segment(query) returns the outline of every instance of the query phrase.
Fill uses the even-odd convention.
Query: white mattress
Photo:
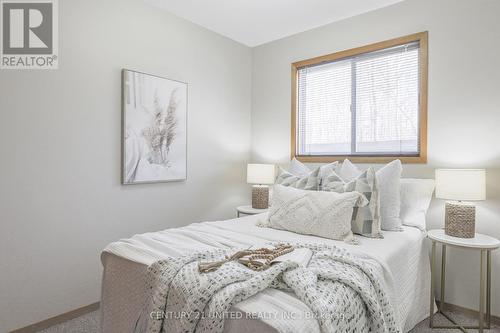
[[[384,232],[384,239],[375,239],[359,237],[360,245],[354,245],[314,236],[301,235],[286,231],[256,227],[255,223],[266,216],[262,214],[224,221],[197,223],[185,227],[138,235],[109,244],[101,255],[104,268],[101,307],[102,314],[101,323],[103,333],[132,332],[145,298],[144,275],[148,265],[165,256],[178,256],[189,252],[215,248],[246,247],[262,244],[271,241],[321,243],[343,247],[363,256],[370,257],[379,262],[384,270],[382,274],[392,302],[404,331],[408,331],[429,315],[430,269],[428,253],[425,244],[425,234],[416,228],[404,227],[404,232]],[[226,321],[225,332],[274,332],[273,321],[280,320],[290,325],[290,332],[302,332],[306,326],[309,332],[319,332],[319,327],[315,319],[295,321],[289,319],[290,315],[305,318],[300,315],[310,310],[293,295],[278,290],[268,289],[234,306],[232,310],[245,314],[265,311],[271,315],[258,318],[246,318]]]

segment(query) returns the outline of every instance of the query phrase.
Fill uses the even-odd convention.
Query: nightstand
[[[500,241],[492,237],[485,235],[476,233],[474,238],[460,238],[446,235],[443,229],[437,229],[428,231],[428,237],[432,242],[431,269],[430,317],[430,328],[443,328],[447,329],[454,328],[462,330],[464,332],[468,329],[477,329],[481,333],[485,329],[489,329],[491,325],[491,251],[500,247]],[[458,324],[442,311],[445,299],[446,259],[446,246],[464,248],[480,252],[480,286],[479,309],[479,322],[478,326],[467,326]],[[442,247],[441,282],[440,285],[441,294],[438,312],[448,319],[454,325],[440,326],[433,326],[434,306],[434,290],[436,251],[436,243],[440,243]],[[486,326],[484,316],[486,306]]]
[[[241,214],[248,215],[253,215],[263,213],[268,211],[268,209],[256,209],[251,207],[253,206],[249,205],[245,205],[243,206],[238,206],[237,209],[237,217],[240,217]]]

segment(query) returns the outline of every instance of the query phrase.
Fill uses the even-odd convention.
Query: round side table
[[[242,206],[238,206],[236,210],[237,210],[237,217],[240,217],[241,214],[248,215],[253,215],[263,213],[268,211],[268,209],[256,209],[251,207],[253,206],[249,205],[246,205]]]
[[[466,329],[477,329],[481,333],[485,329],[489,329],[491,325],[491,251],[500,248],[500,240],[486,235],[476,233],[474,238],[460,238],[447,235],[443,229],[429,230],[427,236],[432,242],[431,269],[430,315],[430,328],[443,328],[448,329],[453,328],[462,330],[467,333]],[[479,309],[479,322],[478,326],[468,326],[458,324],[443,312],[445,294],[446,262],[446,252],[447,246],[465,248],[478,251],[480,252],[480,286]],[[436,243],[440,243],[442,247],[441,280],[440,285],[441,291],[440,304],[437,311],[450,321],[454,325],[440,326],[433,325],[434,307],[434,290],[436,251]],[[487,326],[484,321],[485,305],[486,307],[486,318]]]

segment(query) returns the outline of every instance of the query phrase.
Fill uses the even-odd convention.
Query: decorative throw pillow
[[[311,171],[308,166],[301,162],[295,158],[293,158],[288,167],[288,172],[295,176],[304,177],[308,176]],[[333,171],[338,172],[340,168],[339,162],[337,161],[328,164],[324,164],[320,166],[320,177],[322,181],[327,176]]]
[[[321,182],[323,182],[323,180],[333,172],[338,172],[340,167],[340,165],[338,161],[336,161],[331,163],[322,165],[320,167],[320,174]]]
[[[264,226],[282,230],[286,230],[302,234],[314,235],[332,239],[341,240],[352,243],[357,243],[351,231],[351,219],[353,211],[355,205],[362,205],[368,203],[362,194],[356,192],[338,193],[334,192],[312,191],[301,190],[276,184],[272,201],[272,205],[269,210],[268,219]]]
[[[393,231],[402,231],[402,222],[400,216],[401,199],[400,198],[400,181],[402,170],[402,165],[400,160],[394,160],[384,166],[376,172],[376,176],[377,180],[380,199],[380,206],[381,226],[382,230]],[[345,180],[349,181],[358,176],[361,172],[353,163],[346,159],[343,163],[340,172],[340,177]]]
[[[400,209],[401,205],[400,192],[400,182],[402,170],[402,165],[400,160],[396,160],[389,163],[377,171],[376,173],[380,196],[381,222],[382,230],[395,231],[402,231],[402,221],[400,217]]]
[[[345,159],[342,164],[338,173],[341,178],[346,181],[349,181],[355,178],[360,175],[362,171],[359,170],[357,166],[353,164],[350,160],[346,159]]]
[[[324,180],[321,187],[323,191],[331,191],[340,193],[356,191],[364,195],[368,201],[368,205],[364,206],[356,206],[353,211],[351,227],[353,233],[368,237],[377,238],[383,238],[381,231],[380,208],[380,201],[376,175],[373,168],[369,168],[354,179],[346,183],[337,173],[333,172]]]
[[[416,179],[402,178],[400,183],[401,189],[401,209],[400,216],[404,225],[413,226],[418,228],[421,230],[426,230],[426,221],[425,216],[429,207],[432,197],[434,191],[435,183],[434,179]]]
[[[304,177],[308,175],[311,171],[306,165],[299,161],[295,158],[293,158],[289,165],[288,170],[288,172],[296,176]]]
[[[280,173],[276,180],[275,184],[301,189],[308,190],[319,190],[320,179],[319,174],[320,168],[317,168],[306,176],[301,177],[301,176],[294,175],[280,167]]]

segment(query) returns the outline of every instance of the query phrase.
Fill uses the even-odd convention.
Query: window
[[[299,62],[292,64],[293,83],[292,88],[292,156],[306,162],[322,162],[339,160],[347,157],[356,162],[383,162],[398,158],[407,163],[426,163],[427,107],[427,32],[417,34]]]

